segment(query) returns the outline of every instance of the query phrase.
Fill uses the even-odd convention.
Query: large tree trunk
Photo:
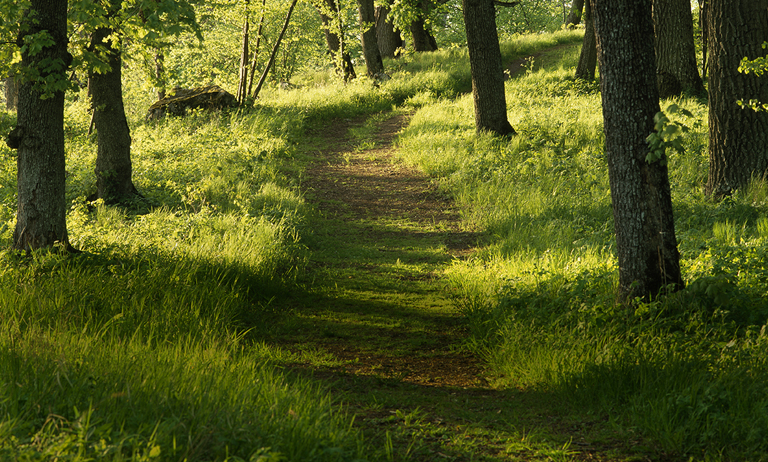
[[[330,54],[338,71],[342,76],[345,82],[356,78],[356,74],[352,63],[351,58],[345,48],[345,44],[343,38],[343,27],[337,5],[335,0],[323,0],[323,8],[318,8],[320,15],[322,24]]]
[[[651,0],[595,0],[593,12],[597,37],[600,67],[606,155],[608,163],[619,269],[619,288],[621,300],[627,301],[637,297],[652,297],[673,283],[676,290],[683,287],[676,241],[668,173],[665,158],[650,163],[645,160],[649,149],[645,140],[654,129],[653,117],[659,110],[653,43],[653,26],[651,12]]]
[[[495,12],[493,0],[463,0],[463,12],[465,23],[472,79],[472,84],[475,112],[475,120],[477,132],[488,131],[500,136],[516,134],[507,117],[503,68],[495,19]]]
[[[52,248],[58,245],[67,250],[71,250],[66,225],[65,177],[64,114],[64,90],[44,94],[47,84],[41,84],[44,88],[35,88],[35,82],[25,82],[20,85],[16,128],[8,135],[7,144],[13,149],[17,149],[18,212],[13,238],[13,248],[27,251],[44,248]],[[67,0],[30,0],[30,10],[25,13],[18,43],[25,43],[25,39],[46,30],[54,43],[43,48],[38,53],[31,55],[28,47],[22,50],[22,67],[27,68],[44,67],[50,69],[52,63],[58,67],[47,73],[43,70],[41,77],[61,83],[67,79],[65,73],[72,59],[67,50]]]
[[[767,55],[761,45],[768,36],[768,0],[708,0],[709,102],[709,176],[705,193],[719,199],[740,188],[747,186],[752,177],[764,178],[768,170],[768,113],[739,108],[736,101],[757,99],[764,102],[768,101],[768,79],[750,74],[746,75],[738,72],[739,63],[743,57],[753,59]]]
[[[396,30],[391,22],[387,20],[388,11],[387,7],[377,6],[375,10],[375,15],[377,42],[381,57],[394,58],[396,55],[397,49],[405,45],[399,31]]]
[[[412,36],[414,51],[419,52],[436,51],[438,48],[435,38],[431,33],[426,26],[426,18],[428,17],[430,8],[430,0],[419,0],[418,6],[420,11],[420,16],[410,24],[410,29]]]
[[[98,144],[95,170],[97,182],[97,197],[102,199],[107,203],[124,203],[140,197],[132,181],[132,166],[130,153],[131,141],[130,132],[126,117],[122,95],[121,72],[122,62],[119,42],[115,43],[109,39],[115,32],[112,28],[99,28],[93,33],[92,46],[104,45],[108,51],[106,56],[111,71],[101,74],[92,71],[89,76],[92,105],[94,113],[94,125],[97,131],[97,140]]]
[[[565,27],[574,27],[580,24],[582,19],[582,13],[585,7],[585,0],[573,0],[571,5],[571,9],[569,13],[565,22]]]
[[[383,61],[379,49],[377,41],[377,35],[375,27],[375,9],[373,0],[358,0],[359,12],[359,18],[361,30],[361,42],[368,76],[373,77],[377,74],[384,71]]]
[[[588,0],[585,2],[584,15],[585,31],[579,61],[576,70],[575,77],[579,79],[591,81],[595,79],[595,71],[597,59],[596,39],[591,4],[593,0]]]
[[[653,12],[657,77],[660,97],[665,98],[678,95],[684,91],[688,91],[695,94],[702,94],[704,89],[701,78],[698,73],[693,32],[693,21],[690,0],[653,0]]]

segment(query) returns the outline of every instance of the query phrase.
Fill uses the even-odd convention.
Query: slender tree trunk
[[[53,248],[58,245],[67,250],[71,250],[66,226],[64,122],[64,90],[47,95],[32,82],[24,82],[20,85],[17,115],[17,125],[8,136],[7,145],[17,151],[17,167],[18,201],[17,220],[13,237],[13,245],[15,249],[27,251],[44,248]],[[31,0],[29,9],[24,16],[18,43],[24,43],[25,39],[45,30],[54,41],[32,56],[27,48],[22,50],[22,67],[27,68],[49,68],[52,63],[58,67],[48,73],[43,69],[41,77],[62,83],[66,78],[65,73],[72,59],[67,50],[67,0]]]
[[[157,90],[158,100],[163,99],[166,95],[166,88],[167,84],[165,74],[164,60],[164,56],[161,52],[157,52],[154,57],[155,67],[155,78],[157,85]]]
[[[358,0],[359,12],[359,18],[361,30],[361,40],[368,76],[373,77],[377,74],[384,71],[383,61],[379,49],[375,25],[375,9],[373,0]]]
[[[377,6],[375,10],[375,14],[377,41],[379,47],[380,55],[386,58],[395,58],[397,49],[405,45],[399,32],[400,31],[396,31],[392,23],[387,20],[388,11],[387,7]]]
[[[488,131],[500,136],[516,134],[507,117],[503,68],[496,26],[493,0],[463,0],[463,11],[465,23],[472,78],[472,84],[475,112],[475,121],[478,132]]]
[[[17,110],[18,100],[18,85],[15,77],[11,76],[4,79],[4,94],[6,101],[6,109],[13,111]]]
[[[597,58],[596,39],[591,4],[593,0],[587,0],[585,3],[584,14],[585,32],[579,60],[576,70],[575,77],[579,79],[591,81],[595,79],[595,73]]]
[[[574,27],[580,24],[582,19],[582,13],[584,9],[585,5],[585,0],[573,0],[571,5],[571,9],[569,13],[565,22],[565,27]]]
[[[243,104],[247,95],[247,90],[249,65],[249,48],[250,22],[247,13],[244,22],[242,32],[241,55],[239,70],[238,88],[237,91],[236,98],[239,104]]]
[[[318,8],[320,15],[329,51],[338,71],[342,76],[345,82],[356,78],[356,74],[351,59],[346,49],[343,37],[343,25],[339,10],[335,0],[323,0],[323,8]]]
[[[693,21],[690,0],[653,0],[653,13],[657,77],[660,97],[665,98],[681,94],[684,90],[696,94],[701,94],[704,90],[703,84],[698,72],[693,32]]]
[[[619,269],[619,288],[621,300],[627,301],[637,297],[652,297],[673,283],[676,290],[683,287],[676,241],[668,173],[665,158],[649,163],[645,160],[649,149],[645,139],[654,129],[653,117],[659,111],[658,94],[655,73],[651,0],[595,0],[593,12],[597,37],[600,67],[606,155],[608,163]]]
[[[292,13],[298,0],[293,0],[290,6],[285,19],[284,24],[278,37],[274,45],[269,59],[254,92],[254,98],[258,97],[260,90],[273,63],[282,40],[289,25]]]
[[[753,177],[765,178],[768,168],[768,113],[739,108],[736,102],[740,100],[753,100],[768,101],[768,78],[738,73],[739,63],[744,56],[750,59],[766,56],[766,51],[761,46],[768,36],[768,0],[709,0],[708,14],[709,84],[709,176],[705,192],[717,200],[736,190],[747,186]]]
[[[708,0],[700,0],[699,5],[699,24],[701,32],[702,56],[702,71],[701,73],[702,79],[706,79],[708,67],[707,59],[708,37],[708,20],[707,16]]]
[[[123,102],[121,77],[122,61],[119,43],[113,42],[115,30],[107,28],[99,28],[94,33],[92,39],[92,48],[97,45],[104,45],[107,49],[107,58],[111,71],[101,74],[91,71],[89,75],[94,125],[97,131],[98,148],[95,170],[97,182],[97,197],[108,203],[121,203],[130,201],[140,196],[132,181],[132,167],[130,151],[131,139]]]
[[[258,59],[259,52],[266,12],[265,8],[266,0],[262,0],[262,10],[258,28],[257,33],[256,41],[251,62],[247,90],[246,94],[251,96],[252,92],[252,86],[256,70]]]

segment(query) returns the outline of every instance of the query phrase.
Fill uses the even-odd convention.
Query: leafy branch
[[[738,69],[742,74],[749,74],[751,73],[759,77],[763,76],[764,73],[768,72],[768,56],[762,56],[750,61],[745,56],[742,60]],[[756,99],[752,99],[748,101],[738,100],[737,104],[743,108],[749,108],[757,112],[764,112],[768,111],[768,103],[762,102]],[[768,48],[768,42],[764,42],[762,46],[763,49]]]
[[[690,128],[678,120],[673,121],[666,115],[664,111],[658,111],[654,117],[654,131],[645,139],[649,147],[649,151],[645,159],[648,164],[659,161],[662,165],[666,165],[666,151],[669,147],[682,154],[685,150],[683,144],[683,134],[688,133]],[[676,104],[672,104],[667,107],[667,112],[672,115],[681,114],[687,117],[693,117],[692,113]]]

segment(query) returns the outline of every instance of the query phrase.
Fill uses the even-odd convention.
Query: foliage
[[[669,147],[681,154],[685,153],[682,136],[690,131],[690,128],[680,122],[672,122],[664,112],[661,111],[654,115],[654,132],[649,135],[646,139],[649,148],[649,152],[646,157],[646,162],[651,163],[659,161],[662,165],[666,165],[666,151]],[[671,114],[680,114],[687,117],[692,118],[694,114],[682,108],[676,104],[670,104],[667,108],[667,112]]]
[[[746,74],[753,74],[760,77],[768,70],[768,55],[750,60],[745,57],[742,60],[739,67],[739,72]],[[748,101],[744,101],[740,100],[737,102],[740,106],[749,108],[756,111],[768,111],[768,104],[755,99]],[[764,49],[768,48],[768,42],[764,42],[762,46]]]

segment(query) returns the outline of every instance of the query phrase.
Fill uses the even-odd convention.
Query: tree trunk
[[[249,63],[249,49],[250,21],[247,12],[242,31],[242,39],[237,92],[236,97],[238,104],[242,105],[245,101],[247,94]]]
[[[13,111],[17,110],[18,100],[18,85],[15,77],[11,76],[5,79],[4,84],[4,94],[6,101],[6,109]]]
[[[761,46],[768,36],[768,0],[708,0],[709,98],[709,176],[705,192],[716,199],[722,198],[737,189],[746,187],[753,177],[764,178],[768,170],[768,113],[739,108],[736,101],[757,99],[764,102],[768,101],[768,78],[737,72],[742,57],[753,59],[766,55],[766,51]]]
[[[337,5],[335,0],[323,0],[323,8],[318,7],[329,51],[332,58],[338,71],[342,76],[345,82],[356,78],[356,74],[352,63],[351,58],[345,48],[345,44],[343,38],[343,25]]]
[[[478,132],[488,131],[500,136],[516,134],[507,117],[503,68],[495,19],[495,12],[493,0],[463,0],[463,10],[471,69],[476,128]]]
[[[565,22],[565,27],[574,27],[580,24],[582,19],[582,13],[585,7],[585,0],[573,0],[570,11]]]
[[[258,97],[259,92],[263,85],[267,75],[274,61],[280,45],[290,23],[290,18],[298,0],[293,0],[289,8],[282,28],[273,47],[271,54],[255,90],[254,93],[254,98]]]
[[[591,4],[593,0],[589,0],[585,2],[584,14],[585,32],[579,60],[576,70],[575,77],[579,79],[591,81],[595,79],[595,73],[597,57],[596,40]]]
[[[430,0],[419,0],[418,7],[420,11],[419,14],[419,18],[413,21],[410,25],[410,30],[412,35],[414,51],[419,52],[436,51],[438,48],[435,38],[427,28],[426,25],[426,18],[428,17],[430,8]]]
[[[645,140],[654,129],[654,115],[659,111],[658,94],[655,72],[651,0],[596,0],[592,6],[597,36],[605,137],[605,150],[609,168],[609,175],[619,267],[619,295],[623,301],[629,301],[636,297],[651,298],[671,284],[678,290],[683,287],[679,263],[666,158],[649,163],[645,159],[649,149]]]
[[[106,57],[111,70],[103,74],[93,72],[89,73],[94,125],[96,129],[98,146],[95,170],[97,182],[97,197],[111,204],[128,202],[140,196],[132,181],[132,166],[130,154],[131,139],[123,102],[121,76],[122,63],[120,45],[109,39],[116,32],[111,28],[99,28],[93,34],[91,46],[102,45],[107,49]]]
[[[377,35],[375,27],[376,18],[375,17],[375,9],[373,0],[358,0],[359,12],[359,18],[361,30],[361,42],[368,76],[372,78],[377,74],[384,71],[383,61],[379,49],[377,41]]]
[[[396,56],[397,49],[405,45],[400,34],[394,27],[390,21],[387,21],[388,9],[378,5],[375,10],[376,31],[378,47],[382,57],[393,58]]]
[[[64,121],[64,90],[50,90],[51,81],[61,84],[66,80],[66,71],[72,59],[67,50],[67,0],[31,0],[29,9],[24,16],[18,43],[25,43],[25,38],[30,38],[42,31],[47,31],[54,43],[31,56],[28,47],[22,50],[22,67],[41,69],[42,77],[50,82],[38,84],[44,88],[37,88],[35,82],[24,82],[20,85],[17,115],[17,125],[8,136],[7,145],[17,151],[18,210],[13,239],[13,248],[27,251],[58,246],[71,251],[66,225]],[[58,68],[49,72],[44,71],[52,64],[58,63]],[[30,10],[35,12],[33,20]]]
[[[693,21],[690,0],[653,0],[653,14],[657,77],[660,99],[678,95],[685,91],[700,95],[704,90],[703,84],[698,72],[693,32]]]

